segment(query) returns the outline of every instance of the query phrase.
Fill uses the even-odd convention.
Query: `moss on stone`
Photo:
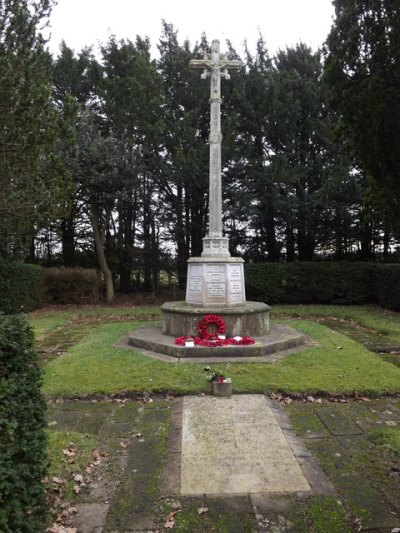
[[[303,505],[301,511],[303,518],[303,524],[304,520],[308,526],[308,531],[312,531],[314,533],[350,533],[351,529],[349,525],[349,521],[343,506],[337,499],[330,497],[315,496],[308,499]]]

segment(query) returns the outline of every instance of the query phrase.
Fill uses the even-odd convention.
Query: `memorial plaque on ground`
[[[239,395],[228,399],[211,397],[184,397],[184,408],[182,434],[181,486],[181,494],[232,494],[274,492],[288,492],[309,491],[310,487],[286,438],[264,396],[258,395]]]

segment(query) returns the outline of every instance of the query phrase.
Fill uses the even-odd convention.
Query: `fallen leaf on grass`
[[[79,494],[81,489],[80,490],[80,486],[79,485],[75,485],[73,488],[73,490],[75,494]]]
[[[77,533],[77,531],[78,531],[76,527],[65,527],[62,525],[55,523],[52,526],[46,529],[46,533]]]
[[[56,477],[53,477],[52,479],[53,483],[60,484],[64,483],[64,480],[62,480]]]
[[[169,528],[170,529],[174,528],[175,524],[175,515],[180,512],[181,512],[180,508],[179,510],[173,511],[167,516],[166,521],[164,525],[165,528]]]
[[[208,512],[208,508],[204,507],[200,507],[202,508],[198,508],[197,511],[198,514],[201,515]]]
[[[356,527],[356,531],[361,531],[363,526],[362,525],[362,520],[360,518],[356,518],[354,521],[355,527]]]
[[[72,478],[78,483],[83,483],[83,476],[81,474],[77,474]]]
[[[101,462],[101,455],[98,449],[93,449],[92,451],[93,465],[98,466]]]
[[[63,454],[68,456],[71,457],[75,456],[77,452],[76,449],[72,448],[67,448],[69,449],[63,449]]]

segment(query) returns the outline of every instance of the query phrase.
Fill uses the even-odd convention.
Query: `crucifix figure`
[[[220,108],[221,102],[221,76],[228,80],[230,77],[228,70],[239,70],[242,66],[242,62],[235,60],[228,60],[226,55],[221,56],[220,51],[220,44],[218,40],[213,40],[211,47],[211,58],[206,54],[203,60],[190,60],[190,66],[196,69],[202,69],[201,79],[211,77],[210,105],[211,109],[210,120],[210,133],[209,137],[210,151],[209,176],[209,229],[208,236],[203,239],[203,249],[202,256],[230,256],[228,239],[223,237],[222,232],[222,198],[221,175],[221,143],[222,139],[221,128]]]

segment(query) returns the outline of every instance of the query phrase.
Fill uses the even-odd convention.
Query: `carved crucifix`
[[[226,55],[221,56],[220,51],[220,44],[218,40],[213,40],[211,47],[211,57],[207,56],[203,59],[190,61],[190,66],[194,68],[204,70],[200,78],[204,79],[211,76],[210,104],[211,108],[210,121],[210,133],[209,137],[210,149],[209,178],[209,231],[208,236],[203,239],[203,251],[202,256],[210,256],[229,255],[229,248],[228,239],[223,237],[222,232],[222,198],[221,175],[221,140],[222,142],[220,111],[221,99],[221,76],[227,79],[230,79],[229,70],[239,70],[242,66],[242,62],[235,60],[228,60]]]

